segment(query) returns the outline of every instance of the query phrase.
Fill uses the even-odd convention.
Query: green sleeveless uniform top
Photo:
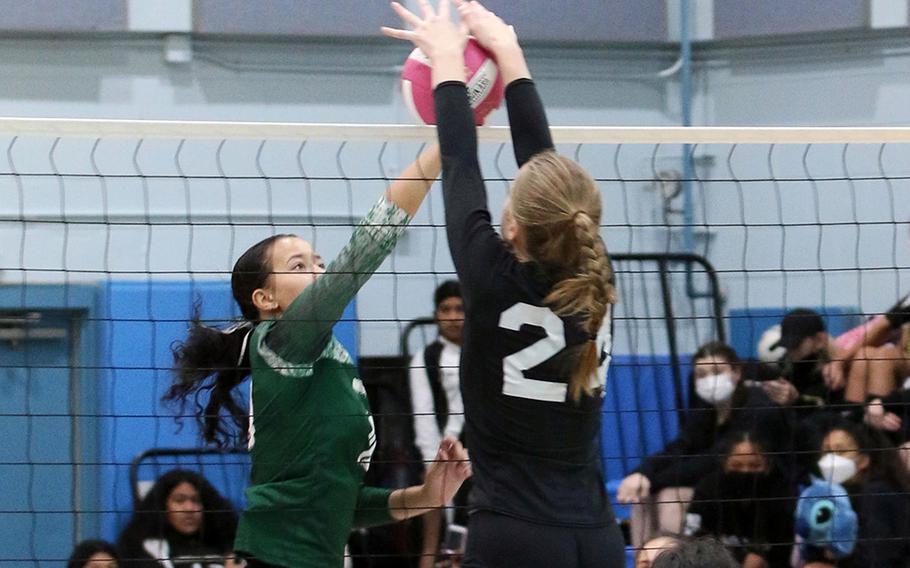
[[[332,334],[332,328],[356,293],[389,254],[410,219],[405,212],[383,197],[359,224],[347,245],[314,283],[306,288],[279,319],[261,322],[252,333],[249,346],[252,371],[249,444],[252,463],[251,486],[246,490],[247,510],[242,514],[234,548],[265,562],[290,568],[342,566],[345,543],[352,528],[392,522],[387,501],[392,490],[363,486],[363,478],[377,441],[365,390],[349,354]]]

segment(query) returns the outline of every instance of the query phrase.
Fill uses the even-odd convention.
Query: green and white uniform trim
[[[348,243],[322,276],[299,295],[280,319],[259,323],[250,339],[250,356],[252,369],[250,447],[252,462],[251,485],[246,492],[248,506],[241,519],[234,548],[269,563],[290,567],[342,566],[345,545],[352,527],[392,522],[388,506],[390,490],[364,486],[362,481],[377,441],[365,390],[349,354],[332,334],[332,328],[357,292],[390,253],[410,219],[405,212],[383,197],[360,223]]]

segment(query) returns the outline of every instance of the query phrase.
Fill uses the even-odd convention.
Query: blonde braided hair
[[[545,152],[535,156],[520,168],[511,191],[510,208],[515,221],[523,232],[528,256],[539,264],[555,284],[544,301],[560,316],[579,316],[590,339],[580,349],[576,366],[569,383],[569,392],[572,399],[578,401],[582,393],[591,394],[591,379],[600,365],[595,338],[615,297],[609,256],[599,233],[602,206],[600,193],[593,179],[579,164],[554,152]]]

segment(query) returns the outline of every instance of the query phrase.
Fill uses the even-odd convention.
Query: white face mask
[[[712,404],[720,403],[729,400],[735,389],[735,385],[731,373],[724,373],[695,379],[695,390],[697,395],[705,401]]]
[[[852,478],[857,473],[857,467],[854,461],[843,456],[838,455],[831,453],[827,453],[819,460],[818,465],[821,474],[823,478],[830,483],[841,484]]]

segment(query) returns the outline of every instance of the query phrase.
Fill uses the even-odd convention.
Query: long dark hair
[[[131,560],[138,561],[148,556],[143,547],[143,542],[148,538],[166,539],[173,538],[177,533],[167,519],[167,500],[175,488],[183,482],[189,483],[199,492],[203,516],[202,524],[197,537],[200,542],[218,554],[226,553],[232,549],[238,521],[238,517],[231,503],[225,498],[201,475],[195,472],[186,470],[172,470],[159,477],[149,492],[137,506],[130,521],[121,534],[117,544],[121,556],[128,567]]]
[[[725,343],[718,341],[713,341],[701,345],[692,357],[693,371],[695,362],[699,359],[711,357],[719,357],[723,359],[735,369],[739,367],[740,363],[740,359],[734,348]]]
[[[863,425],[862,426],[844,419],[839,419],[831,424],[826,431],[824,437],[835,431],[841,431],[845,432],[856,441],[860,453],[869,457],[869,464],[865,481],[885,481],[901,492],[910,492],[910,477],[895,446],[883,433]]]
[[[201,322],[198,303],[195,308],[187,339],[172,346],[174,361],[174,376],[172,384],[164,396],[164,401],[177,403],[179,409],[178,423],[190,404],[205,441],[222,447],[233,445],[246,438],[249,424],[248,413],[244,403],[234,389],[250,375],[249,342],[252,332],[259,319],[259,312],[252,300],[253,291],[265,286],[271,274],[271,250],[275,241],[295,235],[279,234],[267,238],[250,247],[237,261],[233,267],[231,281],[232,294],[240,309],[243,320],[224,329],[207,326]]]
[[[680,543],[674,547],[659,554],[652,564],[652,568],[735,568],[739,566],[725,545],[713,537],[701,537],[693,540],[681,539]]]
[[[113,559],[119,563],[119,559],[115,546],[108,542],[103,540],[86,540],[77,544],[70,556],[67,563],[67,568],[84,568],[93,555],[99,553],[106,553]]]
[[[768,457],[769,448],[767,440],[754,431],[743,429],[735,429],[724,436],[717,445],[718,455],[722,466],[730,455],[735,447],[742,443],[749,443],[757,447],[758,453]]]

